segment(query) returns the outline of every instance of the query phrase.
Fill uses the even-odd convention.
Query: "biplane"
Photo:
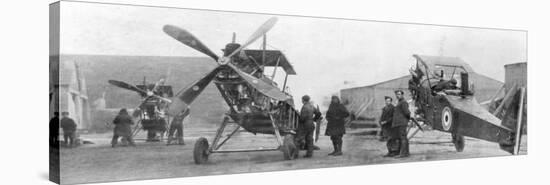
[[[413,120],[413,122],[420,121],[436,130],[451,133],[454,146],[458,152],[463,151],[465,144],[464,136],[475,138],[499,144],[501,149],[513,154],[518,154],[521,136],[522,114],[518,114],[517,119],[499,119],[496,115],[480,105],[475,98],[473,84],[469,75],[475,73],[469,65],[459,58],[453,57],[442,57],[418,55],[412,55],[416,60],[416,66],[410,70],[412,77],[409,82],[409,89],[414,100],[415,112],[417,120]],[[510,115],[523,110],[525,90],[521,90],[517,98],[516,105],[520,105],[513,110],[505,111]]]
[[[143,99],[134,111],[134,117],[138,117],[138,123],[133,130],[134,137],[140,130],[147,130],[147,137],[146,141],[150,142],[157,141],[161,141],[165,132],[166,132],[170,118],[164,113],[167,103],[171,101],[169,98],[173,97],[172,87],[168,85],[165,85],[166,77],[161,77],[160,80],[155,83],[147,84],[146,79],[143,80],[143,84],[137,85],[133,85],[125,82],[114,80],[107,81],[112,85],[138,93],[138,95]]]
[[[197,140],[194,147],[194,160],[197,165],[207,162],[209,154],[218,153],[264,151],[282,151],[285,159],[293,159],[297,157],[298,150],[294,141],[299,116],[294,106],[293,98],[286,90],[288,76],[297,74],[284,54],[278,50],[265,50],[265,35],[275,24],[278,18],[274,17],[268,20],[262,25],[242,44],[235,43],[235,34],[233,34],[233,41],[225,46],[221,57],[213,52],[196,37],[184,29],[171,25],[165,25],[162,30],[172,38],[212,58],[219,65],[198,80],[192,83],[187,87],[176,93],[169,105],[167,111],[168,115],[177,115],[186,110],[206,87],[212,81],[229,107],[229,109],[210,144],[204,136]],[[247,149],[220,149],[240,128],[252,133],[269,134],[274,135],[279,147],[271,148]],[[274,80],[275,70],[271,76],[264,73],[266,67],[282,68],[286,74],[281,90]],[[244,49],[259,38],[264,37],[264,48],[259,50]],[[224,130],[229,123],[234,123],[238,126],[221,141]]]

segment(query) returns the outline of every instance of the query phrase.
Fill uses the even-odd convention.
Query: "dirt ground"
[[[403,159],[387,158],[381,157],[386,153],[385,142],[380,142],[374,135],[366,135],[362,130],[350,130],[344,138],[343,156],[326,156],[333,149],[329,137],[321,136],[317,144],[322,149],[314,152],[314,158],[301,158],[305,151],[300,152],[300,158],[289,161],[283,159],[283,153],[278,151],[264,152],[232,153],[214,154],[210,155],[208,163],[203,165],[195,165],[193,159],[193,148],[195,140],[201,137],[205,137],[211,142],[213,138],[215,129],[185,130],[185,139],[186,145],[175,145],[167,146],[163,143],[146,143],[142,141],[137,141],[137,147],[122,147],[110,148],[110,134],[97,134],[81,135],[81,138],[94,142],[94,144],[86,144],[77,148],[61,149],[61,179],[63,184],[148,179],[213,175],[302,169],[374,164],[378,164],[455,159],[496,156],[510,156],[507,152],[500,150],[497,144],[470,138],[466,138],[466,146],[463,152],[456,152],[448,134],[435,131],[429,131],[421,133],[411,140],[410,148],[411,156]],[[272,135],[253,135],[244,131],[238,133],[221,148],[228,149],[246,149],[264,147],[274,147],[278,144]],[[523,137],[521,154],[527,154],[527,137]],[[136,138],[143,138],[142,134]]]

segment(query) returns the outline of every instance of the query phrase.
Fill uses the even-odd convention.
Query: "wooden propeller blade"
[[[196,81],[189,86],[180,90],[172,100],[167,112],[170,115],[177,115],[182,112],[186,110],[188,107],[198,96],[208,85],[213,79],[222,67],[223,66],[219,66],[207,74],[202,78]]]
[[[212,58],[216,61],[218,60],[218,56],[215,54],[205,45],[197,38],[189,32],[187,30],[171,25],[166,25],[163,27],[163,31],[167,34],[173,38],[190,47],[194,49],[211,57]]]
[[[262,25],[249,37],[247,41],[242,44],[239,48],[234,51],[229,55],[228,54],[227,58],[233,57],[232,56],[239,52],[258,39],[264,35],[274,26],[278,19],[275,17],[273,17],[268,20]]]
[[[108,84],[109,83],[115,86],[125,89],[137,92],[141,94],[147,94],[147,92],[135,86],[121,81],[113,80],[108,80]]]

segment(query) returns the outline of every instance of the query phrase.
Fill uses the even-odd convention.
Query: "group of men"
[[[54,112],[54,117],[50,119],[49,126],[49,138],[50,146],[54,147],[58,147],[60,143],[59,140],[59,129],[63,130],[63,146],[70,148],[77,146],[76,139],[76,135],[77,125],[75,121],[69,117],[69,112],[62,112],[62,116],[60,120],[59,116],[59,112]],[[131,125],[135,124],[132,118],[128,113],[126,109],[121,109],[113,121],[114,126],[113,135],[110,146],[115,147],[118,143],[119,138],[122,138],[124,142],[131,146],[135,146],[135,143],[133,139]],[[183,120],[190,112],[186,111],[175,117],[170,127],[167,145],[174,144],[184,145],[183,138]]]
[[[395,90],[395,96],[398,103],[394,106],[392,102],[394,98],[387,96],[385,98],[385,106],[382,111],[380,122],[382,129],[382,137],[387,141],[386,145],[388,149],[388,153],[383,157],[390,157],[403,158],[409,156],[409,142],[407,136],[407,129],[409,121],[411,118],[408,104],[404,97],[404,92],[401,90]],[[344,105],[342,104],[337,96],[333,96],[328,110],[326,114],[327,124],[325,135],[330,136],[335,150],[328,155],[338,156],[342,154],[342,147],[343,143],[342,138],[345,133],[345,120],[350,114]],[[304,95],[302,99],[303,106],[300,112],[300,120],[298,128],[298,132],[302,138],[304,138],[307,151],[305,158],[313,157],[314,144],[313,135],[315,128],[314,122],[319,122],[318,120],[321,116],[320,111],[313,106],[308,95]]]
[[[382,139],[387,141],[386,145],[389,152],[383,157],[394,157],[401,158],[409,156],[409,144],[407,136],[407,128],[410,118],[410,112],[407,101],[404,98],[404,92],[401,90],[396,90],[395,95],[397,99],[397,104],[394,106],[392,102],[394,100],[388,96],[385,97],[385,102],[386,106],[382,110],[382,114],[380,118],[380,122],[382,129]]]
[[[127,110],[123,108],[115,118],[113,122],[115,126],[113,132],[113,136],[111,142],[111,146],[114,148],[117,144],[119,136],[130,145],[128,146],[135,146],[133,139],[133,135],[131,127],[134,123],[132,117],[128,114]],[[168,136],[167,145],[176,144],[180,145],[184,145],[183,136],[183,121],[190,113],[189,109],[185,109],[187,110],[178,115],[174,117],[168,131]]]
[[[54,117],[50,120],[49,125],[49,131],[50,131],[49,135],[50,139],[49,141],[51,146],[55,147],[59,146],[59,128],[61,127],[63,131],[64,145],[65,146],[69,148],[76,146],[75,137],[76,139],[76,131],[77,125],[74,120],[69,117],[69,113],[67,112],[62,112],[62,117],[63,118],[59,119],[59,112],[54,112]]]
[[[398,103],[394,106],[392,97],[386,96],[385,101],[386,106],[382,110],[382,114],[380,120],[383,140],[387,140],[388,153],[383,157],[398,157],[400,158],[409,156],[409,144],[407,136],[407,128],[409,120],[411,119],[408,104],[404,98],[404,92],[396,89],[395,94]],[[335,150],[328,154],[336,156],[342,155],[342,138],[345,133],[345,118],[350,115],[348,111],[337,96],[333,96],[328,110],[326,114],[328,123],[325,135],[330,136]],[[309,158],[313,156],[314,144],[315,121],[319,123],[322,115],[318,108],[314,107],[310,100],[310,96],[306,95],[302,97],[303,105],[299,115],[301,119],[298,126],[298,133],[305,141],[305,147],[307,151],[304,157]],[[75,135],[77,126],[73,119],[69,118],[69,112],[62,112],[62,118],[59,120],[59,113],[55,112],[53,117],[50,121],[50,145],[58,145],[59,126],[63,129],[64,143],[66,147],[73,147],[75,144]],[[121,109],[113,122],[115,126],[113,136],[111,143],[112,147],[116,147],[119,136],[126,140],[130,146],[135,146],[130,127],[134,122],[125,109]],[[175,124],[170,128],[169,135],[168,144],[172,143],[174,133],[177,132],[177,144],[183,144],[183,131],[181,123],[184,118],[189,115],[189,111],[186,111],[175,118]]]
[[[337,96],[332,96],[330,105],[328,110],[326,114],[327,124],[325,135],[329,136],[333,144],[334,151],[328,154],[334,156],[340,156],[343,154],[342,151],[343,142],[342,138],[345,133],[345,118],[350,115],[346,107],[342,104]],[[317,128],[319,128],[320,122],[322,115],[318,108],[314,107],[308,95],[302,96],[302,101],[303,105],[300,112],[300,120],[298,126],[298,132],[300,137],[305,139],[305,147],[307,151],[304,157],[309,158],[313,156],[314,146],[314,141],[313,136],[316,129],[315,122],[317,122]]]

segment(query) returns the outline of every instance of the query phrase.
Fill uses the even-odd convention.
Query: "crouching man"
[[[130,116],[125,108],[124,108],[119,111],[119,113],[115,118],[113,122],[115,126],[113,133],[114,132],[111,143],[113,149],[116,145],[119,137],[123,137],[128,143],[131,146],[135,146],[135,144],[132,137],[132,131],[131,127],[134,123],[131,116]]]

